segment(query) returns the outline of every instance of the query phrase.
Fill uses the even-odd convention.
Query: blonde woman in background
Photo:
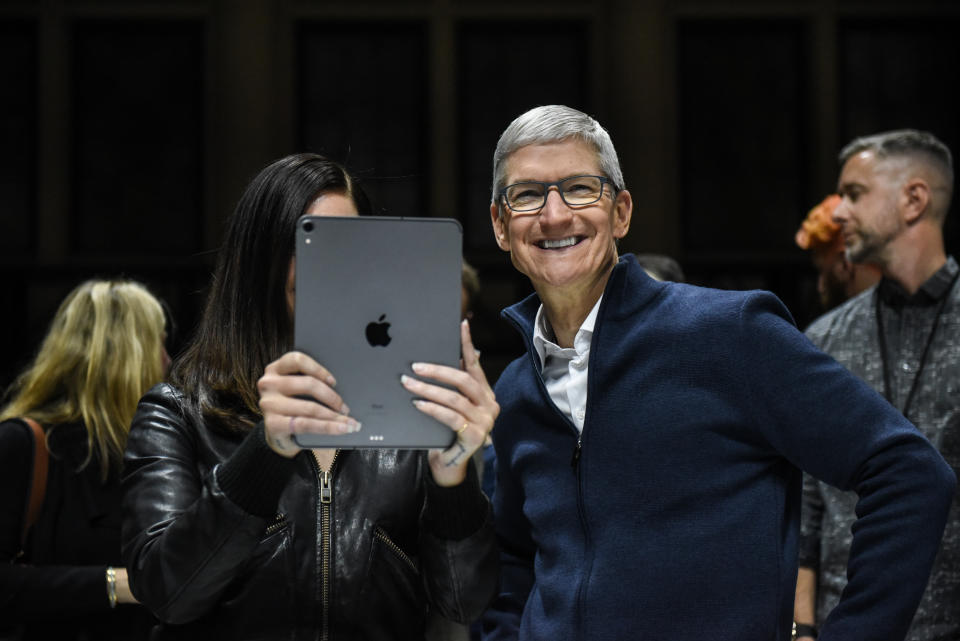
[[[165,315],[161,304],[138,282],[120,280],[90,280],[77,287],[63,300],[33,362],[7,390],[0,416],[0,608],[0,639],[95,639],[100,640],[146,638],[153,618],[131,595],[125,568],[120,567],[120,467],[130,425],[139,397],[164,377],[170,361],[165,349]],[[46,492],[39,516],[21,545],[21,536],[33,469],[33,437],[22,417],[30,417],[43,427],[49,453]]]

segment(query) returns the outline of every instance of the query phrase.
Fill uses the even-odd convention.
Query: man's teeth
[[[542,248],[547,249],[559,248],[571,246],[577,243],[576,237],[569,237],[564,239],[552,240],[545,240],[541,242]]]

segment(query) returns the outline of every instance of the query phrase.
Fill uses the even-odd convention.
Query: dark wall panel
[[[186,255],[202,247],[204,72],[204,30],[200,21],[78,20],[73,27],[73,182],[71,246],[78,254],[101,252],[141,255]]]
[[[499,136],[511,121],[531,107],[548,104],[565,104],[591,113],[589,101],[592,63],[589,54],[588,25],[581,21],[538,21],[534,22],[470,22],[460,26],[458,37],[458,116],[461,157],[461,216],[465,229],[465,245],[470,248],[496,250],[490,226],[489,211],[493,153]]]
[[[792,249],[794,230],[814,198],[807,190],[805,128],[806,93],[805,82],[804,27],[800,21],[735,20],[681,22],[678,31],[678,58],[681,212],[683,223],[683,240],[686,252],[766,252]]]
[[[426,215],[430,174],[427,150],[429,145],[427,89],[428,73],[426,28],[421,22],[360,23],[302,22],[298,29],[296,86],[300,149],[322,153],[347,164],[362,180],[376,207],[390,214],[413,216]]]
[[[35,21],[0,21],[0,85],[3,89],[3,98],[0,102],[0,139],[3,151],[0,155],[0,249],[7,257],[30,254],[35,247],[37,140],[36,112],[37,108],[37,29]]]
[[[930,131],[950,147],[956,157],[960,150],[960,85],[957,80],[960,63],[960,19],[929,19],[902,20],[851,20],[840,23],[841,109],[841,135],[844,143],[856,137],[899,128],[912,128]],[[960,226],[957,219],[956,197],[946,227],[948,250],[960,252]]]

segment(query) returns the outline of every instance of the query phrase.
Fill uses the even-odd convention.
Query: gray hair
[[[574,138],[590,144],[596,151],[601,169],[618,190],[624,188],[623,177],[615,149],[608,133],[597,121],[585,113],[563,105],[547,105],[533,108],[517,117],[505,130],[499,140],[494,154],[493,169],[492,202],[496,203],[499,191],[505,186],[506,162],[510,155],[522,147],[560,142]]]
[[[895,156],[925,155],[952,175],[953,168],[952,157],[949,148],[932,134],[927,132],[910,129],[904,129],[879,133],[874,135],[856,138],[842,149],[839,155],[839,160],[842,165],[851,157],[864,151],[871,151],[879,158]]]
[[[841,166],[854,156],[865,151],[871,151],[877,159],[904,158],[910,160],[918,160],[925,163],[939,173],[945,184],[938,186],[945,190],[945,200],[937,213],[938,217],[944,217],[948,208],[953,189],[954,176],[952,155],[948,147],[931,133],[910,129],[903,129],[879,133],[874,135],[856,138],[842,149],[839,156]]]

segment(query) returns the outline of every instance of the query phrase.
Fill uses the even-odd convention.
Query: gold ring
[[[469,426],[469,422],[465,422],[461,428],[457,430],[456,430],[455,434],[459,437],[463,431],[464,432]]]

